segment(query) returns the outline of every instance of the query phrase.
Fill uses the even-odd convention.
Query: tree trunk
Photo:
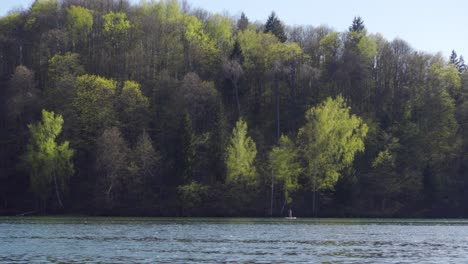
[[[20,43],[19,48],[19,59],[20,65],[23,65],[23,45],[24,44]]]
[[[238,119],[240,119],[241,115],[241,111],[239,97],[238,85],[236,81],[234,81],[235,90],[235,94],[237,107],[238,115]]]
[[[277,142],[279,142],[280,136],[280,108],[279,103],[280,105],[279,90],[279,84],[278,80],[275,80],[276,92],[275,90],[276,98],[276,123],[277,125],[276,130]]]
[[[54,179],[55,191],[57,200],[61,208],[63,208],[64,207],[61,199],[59,190],[57,180],[57,178],[54,174]]]
[[[284,209],[287,203],[287,201],[285,198],[281,211],[280,215],[281,214],[282,215],[284,211]],[[289,205],[288,206],[289,208]]]
[[[274,175],[273,170],[272,168],[271,175],[271,193],[270,210],[270,216],[274,215],[273,214],[273,204],[274,188]]]
[[[318,216],[316,214],[316,191],[314,186],[313,195],[313,202],[312,207],[313,211],[313,215],[314,217]]]
[[[113,187],[113,183],[111,183],[107,191],[106,190],[106,195],[109,199],[110,193],[111,192]]]
[[[313,179],[313,206],[312,204],[313,208],[312,207],[313,211],[313,216],[315,217],[317,216],[316,207],[316,194],[317,190],[316,183],[317,185],[316,180],[316,172]]]

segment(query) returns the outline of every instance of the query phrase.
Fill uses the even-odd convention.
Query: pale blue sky
[[[369,32],[374,33],[382,33],[385,38],[391,40],[397,37],[406,40],[414,49],[435,53],[439,51],[443,52],[444,56],[449,56],[452,49],[468,58],[468,1],[464,0],[357,0],[350,1],[346,0],[236,0],[229,1],[215,0],[188,0],[192,7],[199,7],[212,12],[222,13],[226,11],[232,15],[239,15],[243,10],[251,21],[265,21],[271,11],[275,11],[281,20],[290,25],[310,25],[317,26],[321,24],[327,25],[339,31],[345,31],[351,23],[354,16],[360,15],[364,20]],[[33,0],[0,0],[0,15],[4,15],[14,7],[27,7]],[[141,0],[130,0],[136,4]]]

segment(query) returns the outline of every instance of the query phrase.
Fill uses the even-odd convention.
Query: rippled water
[[[122,218],[0,218],[0,263],[92,263],[96,262],[107,263],[258,263],[413,263],[468,263],[468,220],[377,220],[355,219],[348,220],[334,219],[299,219],[295,220],[277,219],[206,219]]]

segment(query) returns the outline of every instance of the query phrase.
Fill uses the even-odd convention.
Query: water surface
[[[201,218],[197,219],[165,218],[79,218],[51,217],[37,218],[22,217],[24,218],[0,218],[0,263],[167,263],[370,263],[466,263],[468,256],[468,220],[394,220],[372,219],[299,219],[295,220],[277,219],[223,219]]]

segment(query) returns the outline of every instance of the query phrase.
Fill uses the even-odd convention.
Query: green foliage
[[[24,27],[32,32],[35,30],[41,30],[45,25],[48,26],[53,23],[53,19],[56,19],[59,4],[58,0],[36,0],[33,4]],[[47,21],[50,19],[51,21]]]
[[[48,10],[52,10],[57,9],[58,5],[58,1],[56,0],[36,0],[32,6],[32,9],[33,13],[35,12],[39,13],[41,12],[45,12]]]
[[[42,121],[35,124],[28,125],[31,139],[27,146],[27,150],[24,156],[24,162],[29,172],[32,191],[38,196],[44,204],[51,193],[53,183],[55,182],[55,188],[59,186],[62,191],[66,190],[68,179],[74,172],[74,167],[71,160],[75,152],[69,146],[69,141],[64,141],[61,145],[55,141],[60,134],[62,129],[63,120],[62,116],[43,110],[42,113]]]
[[[328,189],[333,189],[340,176],[343,171],[351,166],[356,153],[364,151],[364,142],[368,129],[367,125],[357,116],[350,114],[350,109],[346,104],[343,97],[339,96],[335,99],[329,98],[319,105],[311,108],[306,113],[306,124],[299,131],[298,139],[301,147],[302,154],[307,162],[307,173],[312,183],[312,187],[314,191]]]
[[[279,146],[274,146],[269,155],[270,163],[273,173],[275,180],[280,182],[280,183],[283,188],[285,201],[289,204],[293,201],[292,200],[289,195],[290,192],[295,191],[299,187],[298,180],[298,176],[302,173],[303,169],[298,161],[299,154],[297,149],[293,142],[286,136],[282,135],[279,142]]]
[[[161,9],[160,9],[163,14],[165,20],[169,23],[177,23],[182,19],[183,15],[183,13],[179,5],[178,0],[166,0],[164,1],[160,1]]]
[[[234,45],[233,28],[233,22],[229,18],[219,15],[214,15],[210,17],[206,23],[206,30],[210,37],[210,38],[215,40],[218,49],[225,51],[230,51]]]
[[[147,119],[149,108],[149,98],[143,95],[140,89],[140,85],[136,82],[132,81],[125,81],[121,92],[118,98],[117,110],[121,124],[122,131],[126,137],[132,139],[136,139],[141,132],[147,127],[148,120]]]
[[[273,66],[275,62],[277,62],[285,64],[292,61],[298,61],[302,58],[304,57],[303,51],[302,50],[299,46],[298,44],[294,43],[277,43],[274,45],[272,45],[268,51],[267,56],[267,64]]]
[[[226,182],[231,183],[244,183],[252,186],[256,180],[256,169],[254,163],[257,152],[256,146],[254,142],[247,134],[247,123],[241,119],[236,122],[236,125],[232,132],[231,139],[226,151],[226,161],[227,171]]]
[[[271,47],[275,45],[279,42],[277,38],[270,34],[258,33],[250,29],[246,30],[238,33],[238,40],[241,47],[242,52],[244,60],[243,65],[247,71],[254,70],[263,71],[271,66],[270,63],[272,63],[271,55],[277,56],[270,53]]]
[[[179,196],[180,203],[184,211],[184,215],[190,215],[190,211],[194,210],[201,206],[207,195],[209,189],[208,186],[203,185],[194,181],[190,183],[185,185],[181,185],[177,187],[177,191]]]
[[[386,141],[386,144],[384,150],[381,150],[378,154],[376,158],[372,161],[372,167],[377,168],[380,166],[387,166],[394,167],[396,166],[396,162],[397,152],[400,148],[401,146],[398,138],[395,138],[388,134],[384,133],[384,141]]]
[[[361,55],[368,61],[369,61],[373,62],[373,58],[377,55],[377,47],[375,41],[375,37],[371,36],[362,36],[359,41],[360,42],[356,45]]]
[[[461,78],[459,72],[456,67],[456,66],[452,64],[444,65],[440,62],[436,62],[430,67],[431,75],[435,77],[435,83],[433,84],[437,90],[443,89],[449,92],[453,97],[457,97],[461,91]]]
[[[59,113],[63,114],[70,109],[70,105],[74,94],[76,77],[85,73],[84,69],[80,62],[79,55],[75,53],[67,53],[64,55],[55,54],[49,61],[48,74],[49,85],[45,88],[45,103],[49,109],[51,109]]]
[[[110,36],[126,34],[131,27],[131,25],[127,17],[126,13],[119,12],[115,13],[113,12],[109,12],[109,13],[103,16],[104,20],[104,24],[103,27],[104,33]]]
[[[104,35],[106,36],[112,48],[119,48],[124,47],[131,27],[130,21],[127,18],[126,13],[121,12],[113,13],[115,12],[110,12],[103,16],[104,21],[103,28]]]
[[[374,167],[377,167],[383,164],[389,164],[394,165],[394,159],[392,155],[388,149],[385,150],[380,152],[376,158],[372,163],[373,168]]]
[[[106,128],[116,124],[117,123],[117,119],[114,107],[114,101],[117,83],[115,81],[92,75],[83,75],[76,78],[75,87],[75,94],[72,103],[75,121],[75,135],[79,137],[83,143],[88,144],[94,142],[96,137]]]
[[[431,95],[412,107],[408,119],[412,121],[407,124],[409,130],[407,133],[408,139],[418,144],[415,149],[417,153],[414,158],[422,159],[422,164],[429,162],[433,164],[441,162],[455,156],[460,146],[460,139],[457,133],[459,126],[455,118],[455,106],[454,99],[450,97],[447,91],[443,90],[435,94]]]
[[[339,37],[339,33],[337,32],[333,32],[328,34],[325,37],[320,40],[320,48],[321,52],[325,58],[324,57],[325,61],[335,60],[337,59],[337,55],[341,44]]]
[[[203,27],[203,23],[199,19],[194,16],[185,15],[183,19],[185,30],[184,36],[188,44],[188,53],[192,56],[190,57],[198,58],[201,64],[200,67],[212,67],[219,53],[219,50],[216,46],[218,39],[214,39],[209,36],[205,31]],[[195,63],[191,58],[186,58],[189,63],[189,69],[191,70]]]
[[[71,5],[67,10],[67,20],[66,22],[68,31],[70,32],[74,44],[82,39],[88,38],[87,37],[90,32],[93,26],[93,17],[91,11],[87,9],[80,6],[75,6]]]
[[[2,28],[2,38],[5,38],[6,33],[12,34],[11,33],[10,29],[21,22],[20,12],[16,12],[7,15],[0,18],[0,28]]]
[[[63,55],[58,54],[54,55],[49,61],[48,73],[49,79],[53,82],[58,81],[66,76],[74,76],[83,75],[85,72],[83,66],[81,65],[79,55],[75,53],[67,53]]]

